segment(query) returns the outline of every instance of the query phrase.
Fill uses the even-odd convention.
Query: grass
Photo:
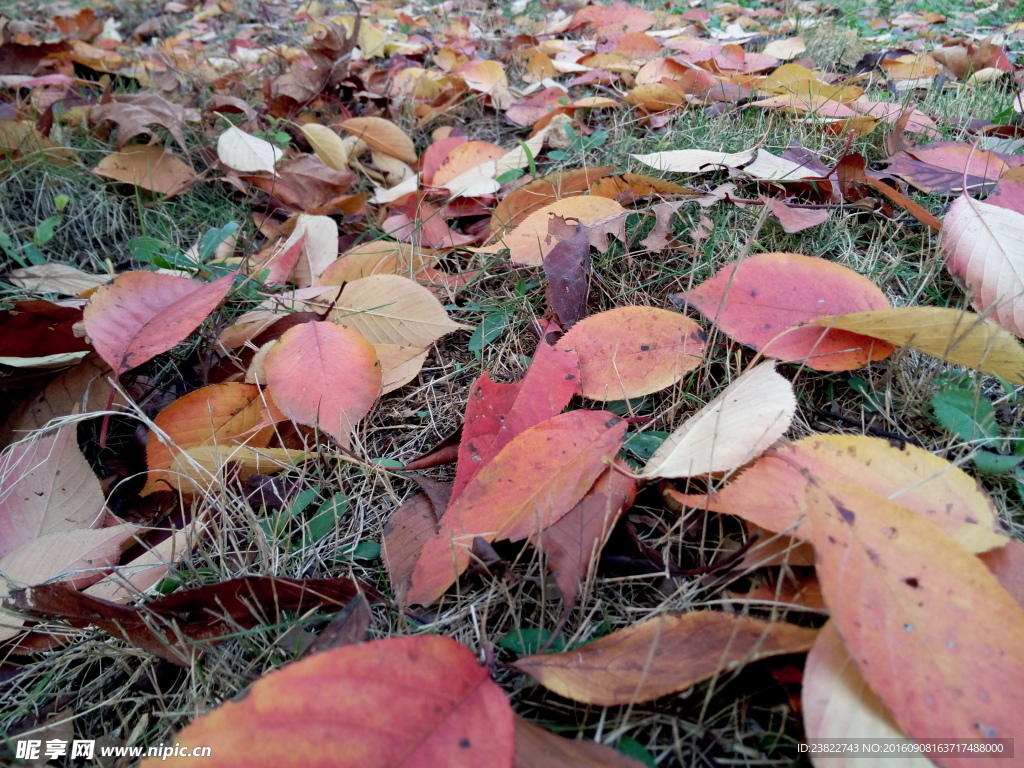
[[[784,664],[757,664],[649,704],[601,709],[575,705],[502,665],[516,656],[502,645],[525,631],[557,628],[562,608],[535,549],[498,545],[514,576],[479,574],[414,620],[379,606],[374,609],[373,637],[438,631],[495,656],[497,677],[520,714],[564,733],[642,751],[658,766],[720,765],[803,766],[797,752],[802,726],[774,672],[787,670]],[[207,647],[184,671],[95,631],[76,631],[65,648],[35,657],[1,660],[0,731],[44,734],[47,722],[73,720],[75,733],[117,744],[146,745],[170,742],[176,729],[296,656],[296,649],[331,616],[285,616],[280,623],[235,631],[227,641]],[[628,240],[595,257],[591,312],[629,304],[669,307],[668,297],[708,278],[740,253],[788,251],[818,255],[849,267],[876,283],[896,305],[965,306],[963,294],[943,271],[934,238],[921,226],[839,207],[822,227],[792,236],[762,217],[759,206],[681,207],[675,234],[686,245],[701,216],[711,219],[711,233],[695,254],[649,254],[638,243],[654,224],[648,213],[630,216]],[[348,505],[332,532],[313,542],[309,515],[275,514],[249,506],[242,489],[231,482],[199,500],[195,514],[212,520],[211,531],[177,568],[174,581],[186,587],[251,574],[305,577],[352,575],[390,593],[385,571],[373,551],[388,516],[416,487],[386,468],[325,458],[282,475],[293,494],[312,489],[320,503],[343,491]],[[259,244],[248,203],[222,184],[202,184],[171,200],[154,201],[86,173],[34,163],[0,167],[0,225],[17,243],[27,242],[40,222],[57,214],[56,197],[71,198],[45,256],[98,273],[144,266],[133,255],[144,237],[185,250],[210,228],[237,221],[241,248],[250,252]],[[509,268],[502,257],[464,255],[463,266],[484,272],[450,301],[453,318],[475,326],[487,316],[507,315],[505,329],[473,354],[466,331],[442,339],[415,382],[381,401],[354,438],[355,455],[406,462],[437,444],[460,423],[469,384],[484,370],[503,382],[519,377],[535,343],[527,327],[545,313],[543,285],[535,268]],[[949,367],[915,353],[901,353],[861,371],[833,374],[791,368],[801,407],[793,438],[813,431],[901,435],[966,466],[971,446],[948,436],[928,415],[929,401]],[[630,111],[596,113],[592,123],[610,136],[600,147],[572,147],[560,161],[540,160],[541,172],[609,163],[622,172],[646,172],[630,154],[692,148],[738,151],[758,145],[776,153],[795,142],[833,161],[842,153],[846,140],[753,108],[714,116],[696,109],[680,113],[662,132],[646,129]],[[677,578],[604,569],[583,584],[578,605],[562,631],[567,644],[582,643],[661,613],[711,607],[740,611],[750,608],[734,595],[766,581],[766,571],[750,568],[724,575]],[[738,548],[746,536],[735,521],[697,510],[682,516],[666,508],[655,487],[644,490],[612,546],[649,547],[684,568],[704,566]],[[715,395],[753,359],[749,351],[718,337],[704,365],[664,392],[611,408],[653,418],[655,429],[669,430]],[[996,85],[926,93],[918,108],[939,118],[943,139],[964,140],[963,118],[995,116],[1010,105],[1012,94]],[[865,4],[848,3],[831,23],[806,30],[809,49],[821,67],[847,71],[862,53],[882,46],[862,43]],[[210,329],[144,371],[161,391],[179,392],[196,384],[186,368],[212,336]],[[515,133],[479,102],[472,102],[458,116],[472,138],[510,146]],[[964,384],[998,400],[1004,432],[1016,435],[1024,422],[1016,391],[1006,395],[991,378],[967,374]],[[1019,488],[1007,477],[982,478],[1008,526],[1019,536],[1024,528]],[[110,150],[110,142],[75,136],[75,147],[88,167]],[[853,148],[876,162],[886,155],[881,129],[856,141]],[[932,212],[941,216],[947,200],[916,196]],[[817,625],[817,614],[792,612],[782,618]],[[158,399],[143,405],[142,424],[157,412]],[[0,300],[20,298],[19,290],[4,284]],[[884,7],[883,16],[917,8],[907,4]],[[729,180],[726,173],[697,181],[709,186]],[[431,126],[417,136],[418,149],[426,147]],[[435,479],[451,479],[451,468],[431,471]],[[771,615],[770,605],[749,609],[756,615]],[[197,134],[188,136],[197,148],[206,140]],[[944,14],[960,6],[936,4]]]

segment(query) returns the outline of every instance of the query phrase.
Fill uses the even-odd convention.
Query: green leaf
[[[498,338],[504,333],[510,317],[503,313],[492,313],[484,315],[480,323],[474,331],[468,343],[468,349],[475,354],[477,360],[481,359],[481,354],[484,347]]]
[[[1024,455],[1007,455],[985,450],[980,450],[972,458],[974,465],[978,472],[988,475],[1003,475],[1012,471],[1024,461]]]
[[[355,548],[348,553],[353,559],[360,560],[374,560],[379,559],[381,551],[381,546],[379,542],[369,541],[365,541],[359,543]]]
[[[290,508],[291,515],[297,516],[302,513],[319,495],[319,488],[308,488],[301,491],[297,494],[293,503]]]
[[[22,267],[27,267],[30,265],[20,254],[17,246],[7,233],[0,227],[0,248],[6,253],[8,257],[17,262]]]
[[[47,263],[47,257],[32,243],[26,243],[23,250],[30,264],[37,266]]]
[[[642,744],[634,738],[628,735],[624,735],[618,742],[617,749],[622,753],[640,762],[644,765],[650,768],[657,768],[654,758]]]
[[[51,241],[54,236],[56,227],[61,223],[62,219],[60,216],[50,216],[39,224],[33,236],[33,242],[37,247],[41,248]]]
[[[141,236],[130,239],[127,244],[127,249],[129,257],[135,261],[150,263],[155,263],[157,258],[166,253],[171,252],[174,248],[173,244],[151,237]]]
[[[377,466],[388,469],[403,469],[405,465],[401,462],[393,459],[385,458],[371,458],[370,462]]]
[[[240,228],[237,223],[232,221],[219,228],[214,227],[210,229],[202,236],[198,250],[198,256],[200,263],[204,263],[210,259],[215,253],[218,246],[232,236]]]
[[[931,401],[931,407],[936,422],[947,431],[965,441],[995,439],[999,435],[994,408],[988,400],[966,389],[947,389],[936,392]]]
[[[645,409],[648,404],[643,396],[629,400],[611,401],[605,404],[605,410],[606,410],[618,416],[623,417],[638,413]]]
[[[514,630],[505,635],[498,643],[499,647],[513,652],[521,656],[538,654],[552,636],[551,630],[536,628]],[[566,642],[564,636],[558,635],[547,649],[551,652],[560,652],[566,649]]]
[[[495,181],[500,184],[504,184],[519,178],[525,174],[525,169],[510,169],[497,177]]]
[[[631,435],[624,443],[623,448],[637,458],[645,462],[649,460],[669,435],[669,432],[653,430]]]
[[[60,194],[54,197],[54,204],[56,208],[59,212],[63,212],[66,208],[70,201],[70,197],[65,194]]]
[[[337,522],[347,511],[348,503],[348,496],[343,492],[338,492],[319,506],[316,512],[310,520],[304,533],[304,545],[322,540],[334,530]]]

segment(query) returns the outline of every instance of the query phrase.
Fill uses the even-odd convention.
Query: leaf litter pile
[[[171,1],[161,6],[0,15],[0,256],[4,261],[0,380],[5,395],[0,462],[0,696],[3,733],[24,741],[96,740],[97,747],[211,746],[205,766],[641,766],[806,764],[800,741],[823,738],[1013,738],[1024,703],[1024,412],[1024,27],[1013,4],[909,11],[875,4],[533,4],[259,3]],[[931,757],[934,765],[1002,765],[989,754]],[[192,765],[181,755],[141,764]],[[56,749],[55,764],[80,764]]]

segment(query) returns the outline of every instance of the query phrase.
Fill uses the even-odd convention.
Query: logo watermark
[[[64,758],[70,763],[76,759],[95,760],[98,751],[99,757],[128,757],[132,758],[153,757],[165,760],[171,757],[211,757],[213,748],[206,746],[189,747],[176,743],[172,745],[159,745],[148,747],[102,746],[97,750],[95,740],[76,740],[70,741],[58,739],[42,740],[23,739],[16,742],[16,758],[27,760],[37,760],[44,757],[49,760]]]

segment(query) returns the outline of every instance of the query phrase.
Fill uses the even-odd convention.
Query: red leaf
[[[298,423],[317,426],[347,448],[350,435],[356,423],[368,413],[380,391],[382,372],[374,347],[358,331],[328,322],[309,322],[290,328],[267,355],[265,365],[268,387],[274,401],[284,414]]]
[[[328,650],[271,673],[256,682],[243,698],[227,703],[184,728],[175,739],[183,744],[211,745],[213,756],[204,760],[210,768],[272,768],[344,766],[363,768],[512,768],[515,733],[513,714],[504,693],[464,646],[444,636],[422,635],[390,638]],[[141,763],[143,768],[190,765],[195,760],[177,757],[162,761],[154,757]]]
[[[33,358],[91,349],[85,338],[75,338],[73,326],[82,320],[82,310],[77,307],[61,306],[45,300],[16,301],[13,309],[0,312],[0,357],[22,357]]]
[[[738,342],[752,346],[767,356],[790,362],[801,362],[817,370],[827,371],[850,370],[887,357],[895,349],[891,344],[844,331],[798,326],[828,315],[890,308],[890,303],[883,293],[866,278],[843,266],[817,258],[791,253],[772,253],[755,255],[723,268],[713,277],[690,291],[675,295],[672,299],[693,306]]]
[[[438,599],[468,566],[474,538],[480,537],[488,542],[505,539],[518,540],[554,523],[579,502],[604,470],[607,459],[617,451],[625,434],[627,423],[607,412],[578,410],[560,414],[518,435],[471,481],[441,519],[441,531],[425,545],[417,563],[408,597],[409,602],[427,605]]]
[[[770,202],[771,212],[779,221],[787,233],[796,233],[821,224],[828,220],[829,210],[822,208],[812,209],[802,208],[788,204],[784,200],[776,199]]]
[[[570,401],[578,385],[579,369],[576,353],[557,350],[542,340],[538,345],[523,381],[508,384],[492,382],[487,372],[473,384],[467,404],[456,475],[452,491],[452,500],[456,499],[480,470],[490,462],[505,445],[522,432],[560,413]]]
[[[97,351],[112,367],[115,377],[174,347],[196,329],[218,305],[230,290],[235,274],[230,274],[209,283],[169,275],[140,271],[122,273],[109,285],[100,287],[93,295],[84,313],[85,328]]]

